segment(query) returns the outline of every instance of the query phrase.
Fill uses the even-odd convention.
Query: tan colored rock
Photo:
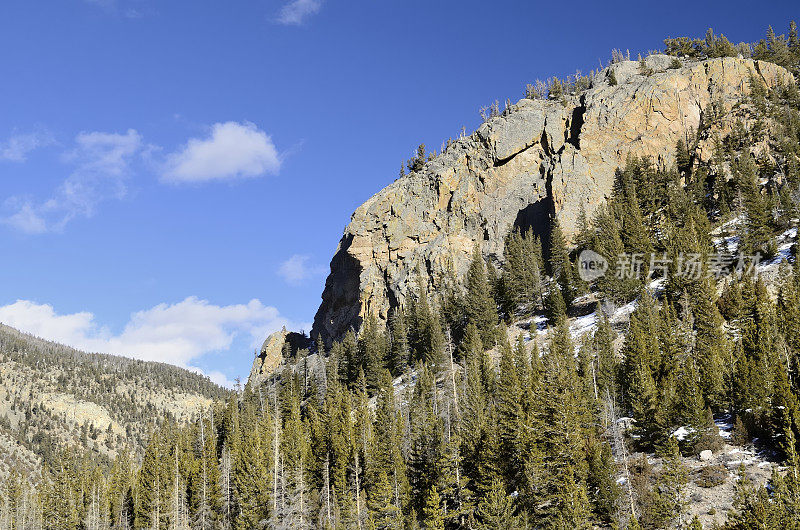
[[[250,375],[248,379],[248,384],[258,386],[275,371],[282,362],[284,345],[289,333],[284,326],[282,330],[272,333],[267,337],[253,363]]]
[[[280,368],[284,361],[284,356],[295,356],[302,349],[307,350],[310,345],[308,336],[299,333],[287,331],[285,327],[281,330],[270,334],[265,340],[255,358],[247,384],[253,388],[263,383]]]
[[[373,313],[386,320],[390,307],[404,304],[418,269],[430,287],[439,287],[449,264],[460,277],[466,271],[473,246],[479,244],[485,257],[500,263],[505,235],[516,225],[530,227],[538,234],[548,233],[550,215],[557,215],[568,236],[573,232],[582,206],[590,213],[610,195],[616,169],[624,164],[627,155],[650,156],[657,164],[673,165],[676,142],[695,132],[712,100],[728,110],[747,99],[751,76],[771,86],[794,82],[790,72],[772,64],[737,58],[720,58],[684,64],[681,68],[669,69],[672,58],[658,55],[646,58],[653,75],[641,76],[636,60],[611,65],[619,84],[610,87],[607,68],[593,79],[591,89],[566,101],[522,100],[502,116],[490,119],[470,136],[458,139],[419,171],[401,178],[374,195],[355,211],[334,256],[312,333],[328,340],[340,338],[349,327],[357,328],[366,314]],[[701,146],[703,154],[710,152],[710,146]]]

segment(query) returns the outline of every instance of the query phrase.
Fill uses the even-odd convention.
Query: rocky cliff
[[[270,334],[263,343],[261,348],[255,357],[247,383],[254,388],[264,383],[270,376],[276,372],[287,355],[294,355],[299,350],[310,346],[307,337],[298,333],[287,331],[285,327],[281,330]]]
[[[721,58],[674,65],[672,56],[652,55],[645,60],[652,73],[644,76],[637,61],[616,63],[592,78],[588,90],[561,100],[521,100],[498,117],[491,118],[470,136],[459,138],[419,170],[399,179],[373,196],[355,211],[333,258],[312,333],[327,340],[339,338],[350,327],[358,328],[365,314],[374,313],[385,320],[391,307],[405,303],[418,269],[434,290],[450,264],[459,276],[465,272],[476,241],[487,258],[500,263],[505,235],[515,226],[529,227],[541,234],[548,233],[551,216],[557,215],[568,236],[574,229],[582,206],[590,214],[610,194],[616,169],[624,164],[627,155],[649,156],[659,164],[673,165],[676,142],[695,134],[712,102],[726,113],[745,103],[753,79],[768,86],[794,82],[790,73],[774,64],[738,58]],[[696,152],[710,154],[710,149],[701,145]],[[728,127],[724,120],[715,127]]]

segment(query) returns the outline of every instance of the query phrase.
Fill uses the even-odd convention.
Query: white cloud
[[[212,127],[210,136],[204,139],[196,138],[190,139],[183,149],[168,156],[162,177],[164,181],[172,183],[195,183],[257,177],[270,173],[277,173],[281,164],[280,157],[270,137],[251,122],[230,122],[216,123]]]
[[[220,386],[228,388],[233,388],[236,383],[232,380],[228,378],[225,374],[219,371],[213,370],[205,373],[205,374],[211,381]]]
[[[278,14],[277,21],[282,24],[287,25],[299,25],[303,24],[306,18],[320,11],[322,0],[292,0],[283,6]]]
[[[34,150],[38,148],[53,144],[55,141],[51,133],[44,131],[40,132],[17,134],[13,135],[4,142],[0,142],[0,160],[15,162],[23,162],[27,159],[27,155]]]
[[[124,134],[100,132],[84,132],[76,136],[74,148],[63,156],[65,163],[73,164],[74,168],[49,199],[37,202],[28,198],[12,197],[6,201],[5,208],[14,212],[0,218],[0,222],[26,233],[34,234],[52,231],[60,231],[73,219],[80,216],[91,217],[100,203],[110,199],[122,199],[127,193],[126,181],[131,172],[131,164],[142,149],[142,137],[132,128]]]
[[[57,315],[51,305],[42,305],[23,300],[17,300],[15,303],[0,307],[0,321],[6,324],[31,334],[66,344],[81,347],[86,345],[85,339],[90,333],[95,335],[99,333],[93,321],[93,315],[87,312],[75,313],[67,315]]]
[[[292,285],[299,285],[307,280],[315,277],[324,275],[327,269],[323,266],[319,265],[309,264],[310,256],[295,254],[283,262],[278,269],[278,274],[288,283]]]
[[[10,205],[18,203],[17,207],[10,206],[16,212],[2,219],[2,222],[26,234],[40,234],[47,231],[47,222],[35,210],[34,206],[28,202],[15,200],[11,200],[6,203]]]
[[[84,351],[114,354],[145,360],[164,362],[196,370],[192,363],[206,354],[228,350],[236,338],[243,336],[251,348],[258,347],[267,335],[285,326],[289,329],[308,329],[308,323],[303,326],[293,325],[274,308],[254,299],[245,304],[218,306],[194,296],[174,304],[160,304],[152,308],[134,313],[122,331],[116,334],[97,323],[94,315],[89,312],[58,314],[51,305],[22,300],[0,307],[0,322],[40,337],[71,346]],[[212,371],[207,373],[213,380],[228,385],[232,384],[221,372]]]

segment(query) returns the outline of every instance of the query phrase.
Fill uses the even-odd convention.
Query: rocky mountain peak
[[[731,57],[677,63],[673,56],[649,55],[643,69],[638,61],[624,61],[611,65],[591,79],[589,88],[577,95],[557,100],[523,99],[481,125],[473,134],[457,139],[422,168],[399,179],[375,194],[355,211],[335,253],[311,334],[327,341],[340,338],[349,328],[358,328],[365,315],[372,313],[385,320],[391,307],[404,304],[416,281],[417,270],[431,289],[439,288],[449,266],[460,277],[466,270],[476,242],[486,258],[501,263],[505,236],[516,226],[547,235],[552,217],[557,216],[567,236],[574,232],[581,208],[590,215],[611,193],[615,172],[629,155],[648,156],[665,167],[674,164],[676,142],[694,136],[712,103],[726,112],[745,102],[753,79],[770,87],[793,82],[791,73],[771,63]],[[712,127],[726,128],[733,125],[723,120]],[[711,149],[699,145],[697,152],[710,154]]]

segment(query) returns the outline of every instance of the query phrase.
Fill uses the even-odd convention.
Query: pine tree
[[[233,487],[239,510],[235,526],[241,530],[262,526],[266,523],[270,514],[269,508],[273,504],[267,501],[271,498],[271,488],[272,460],[267,456],[270,452],[268,445],[273,437],[271,430],[273,423],[268,410],[259,415],[250,404],[244,406],[241,417],[242,424],[248,426],[240,431],[241,440],[233,442]]]
[[[550,274],[557,282],[567,307],[571,304],[575,294],[572,265],[569,259],[569,251],[566,240],[557,217],[551,221],[551,228],[549,238],[548,261]]]
[[[690,171],[690,159],[688,150],[683,139],[679,138],[676,145],[676,164],[679,174],[680,174],[688,178]]]
[[[475,454],[475,465],[472,475],[473,481],[470,487],[478,498],[486,496],[490,490],[493,482],[502,479],[503,467],[500,460],[501,451],[497,411],[494,407],[488,409],[486,421],[479,435],[477,450]]]
[[[434,365],[441,363],[444,352],[444,339],[439,312],[436,308],[432,308],[428,299],[427,289],[420,269],[417,267],[417,289],[416,298],[412,298],[410,313],[411,318],[409,323],[410,337],[410,342],[413,352],[413,359],[425,361],[429,364]]]
[[[719,434],[719,429],[715,423],[711,409],[707,407],[702,417],[702,421],[698,424],[693,424],[694,431],[690,439],[692,445],[695,453],[699,453],[705,450],[718,451],[723,447],[723,441]]]
[[[617,467],[610,446],[592,435],[589,439],[587,450],[588,458],[587,491],[595,519],[608,524],[616,522],[617,505],[621,495],[621,490],[616,481]]]
[[[700,386],[699,375],[696,363],[694,357],[689,356],[682,358],[677,374],[677,393],[678,399],[675,405],[676,411],[676,418],[681,424],[692,426],[694,429],[700,426],[704,417],[705,410],[705,401]]]
[[[458,358],[465,362],[465,366],[473,358],[478,358],[484,353],[484,346],[477,327],[474,323],[470,323],[466,328],[465,334],[457,349],[457,354]]]
[[[283,467],[285,496],[282,518],[283,523],[292,528],[302,529],[310,527],[311,520],[310,511],[309,463],[311,459],[309,455],[310,448],[306,426],[301,417],[299,397],[294,393],[291,398],[291,409],[281,432],[280,449]]]
[[[391,340],[387,365],[393,376],[397,376],[404,372],[408,365],[410,352],[409,347],[405,315],[403,309],[399,308],[395,308],[390,317],[390,342]]]
[[[747,254],[754,254],[759,253],[763,256],[772,256],[774,253],[766,206],[759,189],[756,166],[750,155],[744,155],[734,166],[734,172],[738,188],[742,198],[745,216],[745,221],[742,225],[743,229],[740,246],[740,251]]]
[[[638,59],[638,73],[644,76],[648,76],[652,75],[653,71],[647,64],[645,59],[640,55]]]
[[[409,172],[416,172],[421,170],[424,166],[428,158],[426,152],[426,148],[424,144],[420,144],[416,150],[415,154],[406,164]]]
[[[369,491],[367,502],[369,508],[372,525],[377,529],[394,529],[401,530],[403,526],[398,524],[400,517],[400,511],[398,507],[394,502],[394,495],[386,471],[380,470],[375,484]]]
[[[713,193],[714,203],[717,209],[719,218],[724,219],[730,214],[731,201],[727,183],[727,179],[724,167],[725,153],[723,145],[719,135],[715,135],[711,164],[714,176],[713,187]]]
[[[633,278],[621,277],[613,272],[614,266],[625,251],[621,236],[621,229],[619,221],[615,217],[613,209],[606,204],[597,209],[592,223],[595,229],[594,238],[591,246],[593,250],[603,256],[609,263],[609,271],[596,281],[597,287],[604,297],[615,302],[626,302],[633,298],[638,289],[639,281]]]
[[[585,529],[592,528],[589,519],[590,514],[589,509],[589,502],[585,485],[577,480],[571,467],[572,466],[568,466],[562,476],[558,489],[557,497],[558,501],[558,506],[556,514],[556,521],[554,527],[562,529]]]
[[[409,477],[417,510],[423,510],[430,488],[438,482],[440,473],[437,467],[441,457],[443,428],[441,420],[437,415],[439,405],[435,382],[435,377],[427,365],[422,365],[419,371],[417,383],[414,388],[409,405],[409,455],[408,459]]]
[[[467,273],[466,280],[465,310],[468,323],[476,324],[484,344],[493,344],[495,339],[495,332],[498,319],[495,302],[491,296],[488,283],[486,277],[484,260],[477,245],[473,249],[472,260]]]
[[[777,445],[789,462],[796,466],[797,462],[797,455],[800,450],[798,443],[800,439],[800,406],[796,393],[792,391],[785,368],[781,363],[776,367],[774,395],[772,399],[771,422],[771,428]]]
[[[171,483],[168,489],[166,502],[164,503],[166,511],[168,509],[168,522],[170,530],[185,530],[189,528],[189,524],[188,509],[186,495],[186,484],[183,478],[180,463],[183,451],[179,439],[172,449],[173,470],[172,471]]]
[[[800,354],[800,292],[795,274],[785,262],[783,262],[779,271],[779,287],[777,303],[778,318],[779,328],[785,338],[787,346],[795,358]],[[800,259],[795,261],[800,264]]]
[[[226,443],[222,448],[222,453],[220,461],[220,483],[219,487],[221,494],[221,511],[222,523],[225,528],[232,528],[237,508],[234,495],[233,472],[233,453]],[[186,511],[186,507],[180,507],[181,501],[176,501],[175,506],[175,514],[177,515]],[[181,486],[179,481],[178,487]],[[186,504],[184,499],[183,504]]]
[[[219,463],[217,455],[216,432],[213,416],[202,415],[195,428],[192,452],[195,462],[193,472],[189,480],[190,502],[190,508],[193,524],[204,528],[216,524],[221,503],[221,495],[219,489]]]
[[[681,460],[677,440],[671,436],[667,440],[664,450],[663,461],[663,467],[658,479],[658,487],[660,511],[659,517],[666,522],[677,518],[682,525],[682,515],[686,505],[685,488],[688,481],[687,471]]]
[[[134,520],[136,528],[142,528],[159,527],[163,515],[165,518],[168,508],[165,503],[168,480],[164,469],[161,465],[162,459],[168,457],[164,442],[161,437],[161,433],[156,431],[151,438],[144,455],[137,482],[137,494],[138,502],[135,508]]]
[[[341,342],[341,355],[338,372],[342,381],[351,387],[355,382],[358,376],[359,370],[363,368],[363,361],[358,346],[358,342],[354,332],[351,328],[346,333]]]
[[[386,343],[384,335],[380,330],[376,318],[374,314],[370,314],[367,318],[359,337],[359,356],[362,363],[361,367],[364,372],[368,388],[372,390],[376,389],[380,383],[386,355]]]
[[[59,466],[53,470],[53,474],[44,492],[44,503],[48,512],[50,527],[60,530],[78,528],[81,523],[81,518],[78,510],[77,487],[78,480],[75,455],[68,452],[62,452],[59,456]],[[140,528],[152,519],[141,519],[137,518],[135,522]],[[140,510],[150,508],[149,504],[144,506],[140,504],[136,507]],[[148,471],[157,471],[150,463],[147,467]],[[8,514],[11,518],[10,502],[9,498]],[[151,449],[151,454],[156,450]],[[152,500],[149,496],[147,501]],[[137,511],[137,515],[141,512]]]
[[[424,528],[427,530],[444,530],[444,515],[442,511],[440,498],[435,485],[432,485],[429,489],[425,497],[425,502],[423,510],[423,514]]]
[[[656,374],[661,392],[661,399],[670,419],[674,418],[674,409],[677,398],[677,383],[681,360],[686,354],[691,333],[689,327],[678,318],[674,303],[670,300],[665,300],[659,311],[659,340],[661,351],[661,362]]]
[[[476,515],[478,522],[475,528],[482,530],[516,530],[519,526],[520,520],[514,513],[514,506],[512,498],[506,494],[505,488],[500,480],[496,480],[492,482],[491,488],[485,497],[483,497],[477,508]]]
[[[437,305],[432,308],[429,324],[425,331],[426,343],[425,355],[423,359],[425,362],[438,369],[443,369],[447,364],[445,358],[445,336],[443,331],[441,314]]]
[[[716,291],[710,278],[706,278],[700,282],[698,294],[693,297],[694,303],[693,311],[696,330],[694,353],[698,368],[703,395],[707,403],[713,407],[719,406],[722,397],[724,372],[723,365],[723,360],[726,356],[725,352],[726,346],[721,326],[723,321],[715,303]]]
[[[633,418],[635,422],[635,432],[639,438],[639,443],[647,448],[651,448],[656,444],[660,442],[663,435],[664,425],[664,420],[658,397],[658,392],[650,370],[644,363],[640,363],[634,373],[630,390]]]
[[[539,479],[544,490],[539,494],[540,502],[547,502],[552,510],[542,516],[558,517],[558,513],[563,507],[562,500],[571,506],[572,498],[566,498],[578,490],[571,490],[569,495],[559,489],[570,474],[576,482],[580,482],[580,488],[585,488],[583,481],[586,474],[585,426],[592,421],[589,406],[589,396],[578,377],[573,347],[567,322],[563,318],[553,331],[548,350],[544,358],[545,377],[542,384],[541,411],[537,426],[543,463],[548,472]]]
[[[553,283],[550,287],[546,305],[547,315],[551,322],[557,322],[566,317],[567,304],[566,303],[561,289],[557,283]]]
[[[493,392],[493,382],[489,379],[491,368],[487,369],[488,356],[481,350],[479,353],[470,355],[466,360],[466,366],[459,433],[462,446],[460,452],[463,457],[463,467],[465,476],[469,479],[468,486],[471,491],[479,496],[488,490],[492,480],[501,476],[497,460],[499,450],[490,397]]]
[[[515,229],[506,236],[504,253],[505,261],[502,278],[502,296],[505,312],[510,315],[516,311],[524,308],[529,311],[542,305],[543,291],[541,273],[541,246],[538,238],[533,235],[532,230],[521,232]]]
[[[596,363],[597,383],[599,394],[602,396],[606,395],[607,391],[612,395],[617,395],[616,385],[617,363],[614,352],[613,343],[613,330],[606,314],[601,311],[600,320],[593,336],[596,355]]]
[[[576,247],[579,250],[590,248],[594,238],[593,229],[584,204],[581,203],[576,225],[576,233],[573,240]]]
[[[624,358],[622,369],[622,383],[627,396],[635,395],[640,388],[636,385],[648,384],[646,379],[654,381],[662,362],[659,340],[659,315],[656,310],[652,294],[646,289],[642,289],[636,309],[631,315],[629,327],[622,351]],[[638,373],[643,368],[650,374]]]
[[[381,475],[385,473],[387,482],[391,479],[390,511],[397,513],[395,519],[402,518],[402,508],[408,504],[409,489],[408,476],[406,462],[402,453],[402,432],[403,424],[397,414],[394,394],[394,390],[390,384],[388,373],[384,373],[384,383],[377,397],[374,427],[374,447],[366,475],[368,483],[373,484],[380,489],[384,488]],[[380,493],[382,499],[385,493]]]
[[[634,175],[638,170],[637,165],[641,163],[636,159],[631,157],[626,160],[626,166],[624,171],[618,171],[612,200],[612,204],[621,228],[621,237],[625,250],[633,254],[637,254],[641,256],[649,256],[652,251],[652,244],[645,225],[634,179]],[[647,277],[647,270],[641,270],[641,278]]]
[[[325,402],[325,418],[327,430],[326,436],[327,440],[330,483],[330,488],[334,499],[333,503],[338,506],[347,502],[346,492],[348,491],[347,476],[353,450],[352,444],[354,439],[352,417],[352,411],[350,394],[340,387],[335,386],[329,389]],[[347,506],[342,506],[343,511]]]
[[[514,355],[508,342],[504,340],[500,344],[501,359],[497,390],[498,427],[500,443],[500,460],[507,483],[513,484],[518,482],[522,466],[521,441],[523,413],[521,400],[522,390],[518,366],[514,359]]]
[[[740,328],[742,348],[740,359],[737,363],[738,399],[736,405],[739,410],[753,409],[755,411],[763,411],[768,409],[768,403],[774,387],[773,377],[776,372],[775,367],[778,360],[774,353],[776,349],[775,341],[778,335],[775,309],[762,278],[758,277],[756,281],[745,279],[742,290],[742,315],[740,319]]]

